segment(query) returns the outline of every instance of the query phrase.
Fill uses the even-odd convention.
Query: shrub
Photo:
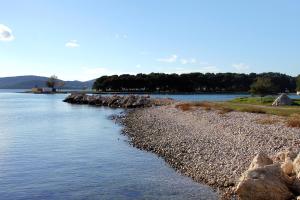
[[[183,111],[185,111],[192,110],[193,106],[194,108],[197,107],[202,107],[206,110],[208,110],[206,111],[213,109],[211,108],[215,108],[215,105],[213,103],[207,102],[192,102],[190,103],[185,103],[177,104],[175,107],[182,110]]]
[[[287,123],[289,127],[293,127],[300,128],[300,114],[294,114],[292,115],[288,118]]]
[[[184,111],[188,111],[192,109],[192,107],[190,103],[181,103],[183,104],[178,104],[175,106],[176,108],[181,110]]]

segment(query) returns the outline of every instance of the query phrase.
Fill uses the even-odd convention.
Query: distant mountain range
[[[6,77],[0,78],[0,89],[30,89],[36,86],[39,87],[46,87],[46,82],[48,79],[48,77],[44,77],[38,76],[28,75],[30,76],[24,76]],[[63,89],[79,89],[92,88],[93,84],[95,80],[92,80],[84,82],[78,81],[64,81],[65,83]]]

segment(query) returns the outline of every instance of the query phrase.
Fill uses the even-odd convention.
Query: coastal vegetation
[[[278,93],[279,90],[280,92],[279,85],[272,81],[273,80],[269,77],[258,77],[256,81],[251,85],[250,90],[251,94],[256,95],[262,96],[262,97],[270,94],[274,94]]]
[[[254,113],[268,114],[282,116],[290,116],[294,114],[300,114],[300,99],[293,99],[293,104],[290,106],[286,106],[276,107],[272,106],[272,102],[276,99],[272,96],[261,97],[243,97],[234,99],[230,101],[224,102],[196,102],[180,103],[175,106],[183,111],[187,111],[195,109],[201,107],[207,110],[217,110],[221,113],[225,113],[233,111],[245,112]]]
[[[202,73],[176,74],[151,73],[149,74],[141,74],[133,75],[125,74],[121,75],[103,76],[97,79],[92,87],[96,90],[114,92],[189,92],[249,92],[251,88],[254,93],[258,93],[264,95],[270,93],[276,93],[288,91],[295,92],[296,88],[296,77],[294,77],[279,73],[263,73],[259,74],[253,73],[248,74],[228,73],[208,73],[204,74]],[[263,86],[266,84],[267,88]]]

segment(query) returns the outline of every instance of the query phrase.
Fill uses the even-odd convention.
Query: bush
[[[293,127],[300,128],[300,114],[294,114],[292,115],[288,118],[287,123],[289,127]]]
[[[175,106],[176,108],[181,110],[184,111],[188,111],[192,109],[192,105],[189,103],[181,103],[183,104],[178,104]]]

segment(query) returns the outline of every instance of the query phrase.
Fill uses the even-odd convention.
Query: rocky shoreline
[[[174,104],[172,105],[130,110],[122,121],[124,125],[124,132],[131,140],[132,145],[136,147],[144,150],[153,152],[164,158],[168,164],[183,174],[192,178],[198,182],[207,184],[217,190],[224,199],[228,199],[232,197],[233,191],[244,171],[248,169],[252,160],[258,153],[263,152],[269,155],[274,155],[288,148],[300,149],[300,129],[286,127],[282,118],[263,114],[232,112],[221,114],[217,111],[198,108],[194,110],[184,112],[176,108]],[[264,124],[258,122],[267,119],[275,122],[272,124]]]
[[[181,173],[193,179],[197,182],[207,184],[216,190],[222,199],[237,199],[236,193],[242,199],[293,199],[300,194],[300,129],[287,127],[282,117],[260,114],[233,111],[225,112],[199,107],[186,110],[179,109],[175,101],[168,99],[152,99],[148,96],[129,95],[125,96],[108,96],[77,94],[72,94],[63,101],[75,104],[85,104],[99,106],[106,106],[114,108],[135,108],[126,110],[126,114],[114,119],[123,124],[123,133],[128,136],[132,145],[140,149],[152,152],[162,157],[172,167]]]

